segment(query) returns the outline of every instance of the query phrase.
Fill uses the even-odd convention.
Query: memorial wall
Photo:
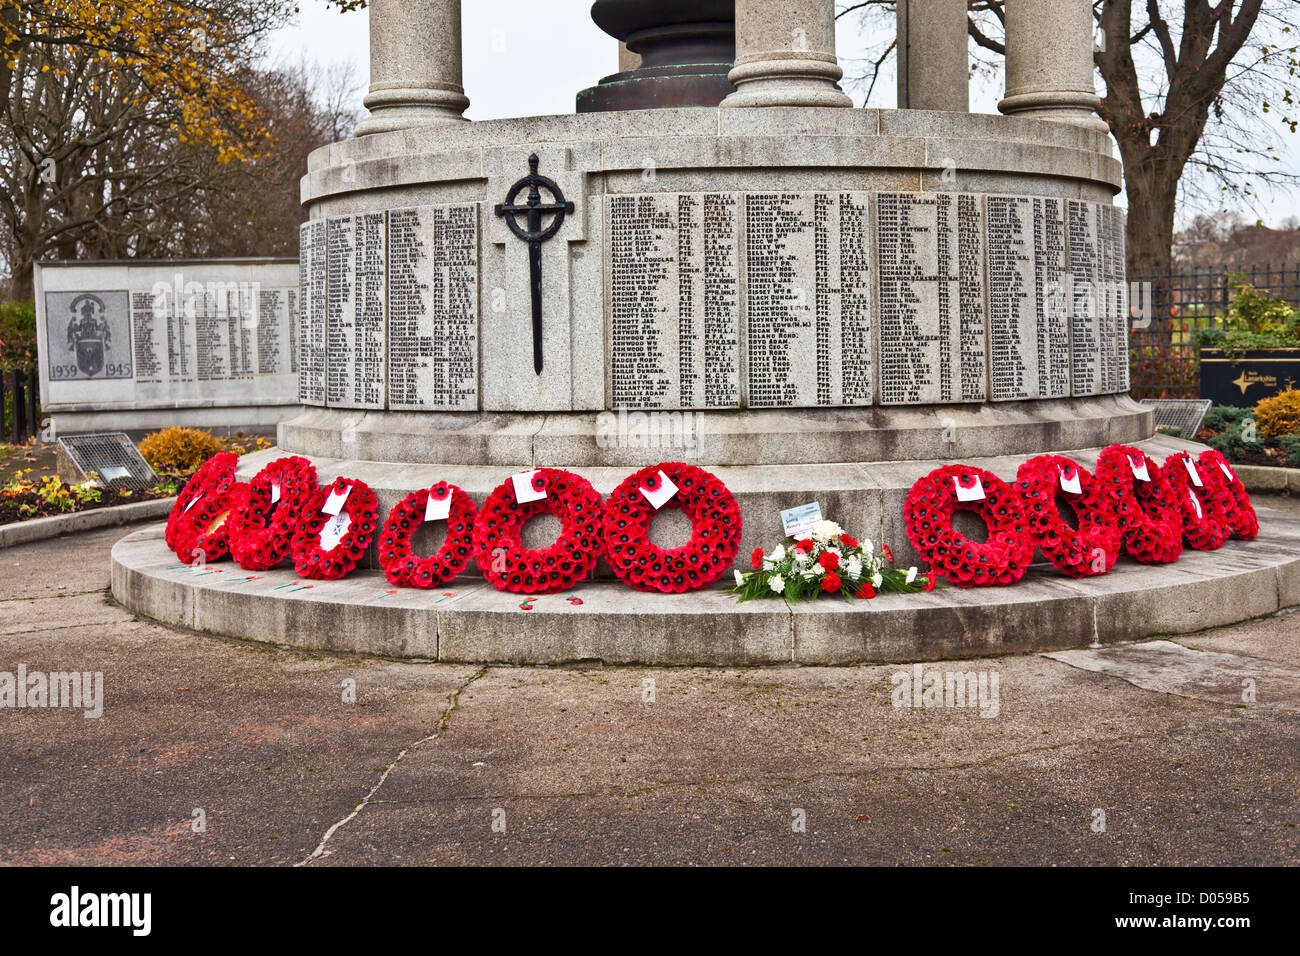
[[[288,406],[296,403],[300,324],[298,267],[290,260],[163,261],[38,263],[35,276],[41,403],[44,411],[101,411],[238,406]]]
[[[827,190],[786,192],[663,192],[591,196],[604,220],[603,278],[608,405],[633,409],[792,408],[1030,400],[1126,392],[1129,386],[1123,213],[1110,205],[1032,196]],[[479,274],[479,203],[398,209],[313,221],[302,228],[299,394],[304,404],[403,410],[472,410],[478,407],[479,350],[493,347],[493,310],[481,310],[479,299],[506,285],[502,277]]]

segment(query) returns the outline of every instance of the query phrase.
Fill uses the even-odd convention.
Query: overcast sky
[[[617,43],[594,25],[589,17],[590,0],[467,0],[463,5],[463,82],[471,103],[466,115],[473,120],[573,112],[576,92],[617,70]],[[354,62],[359,83],[358,102],[368,82],[368,18],[365,11],[342,13],[326,7],[325,0],[300,0],[298,22],[274,36],[271,59],[292,62],[305,57],[323,64],[341,60]],[[1001,93],[1001,80],[975,79],[971,88],[971,108],[976,112],[994,112]],[[1264,221],[1274,226],[1287,216],[1300,215],[1300,193],[1275,195]],[[841,24],[837,41],[842,59],[861,53],[863,40]],[[895,103],[893,73],[883,74],[873,97],[873,106],[892,107]],[[1300,167],[1300,150],[1293,148],[1289,164]]]

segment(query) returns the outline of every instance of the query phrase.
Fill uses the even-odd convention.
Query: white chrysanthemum
[[[873,544],[870,539],[866,539],[861,542],[861,548],[864,554],[869,556],[873,554]]]
[[[908,569],[905,580],[905,583],[910,584],[915,580],[918,570],[914,565]]]
[[[785,581],[778,573],[769,577],[769,586],[773,592],[780,593],[785,589]]]
[[[804,564],[811,560],[811,557],[809,553],[796,548],[793,553],[796,564]]]
[[[770,558],[774,563],[779,563],[784,560],[786,552],[783,545],[779,544],[773,552],[771,553]]]
[[[855,556],[851,556],[845,564],[846,571],[849,577],[853,579],[860,578],[862,571],[862,562]]]
[[[883,577],[880,572],[876,572],[872,577],[872,582],[874,587],[880,587],[883,581]]]
[[[843,529],[836,523],[832,521],[823,519],[815,524],[812,529],[812,537],[818,541],[826,541],[839,536],[843,533]]]
[[[732,569],[735,576],[736,586],[743,586],[744,582],[744,577],[742,573],[736,569]]]

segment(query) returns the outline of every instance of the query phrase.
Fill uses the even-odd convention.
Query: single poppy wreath
[[[740,546],[742,517],[734,496],[715,475],[690,464],[671,462],[643,468],[625,479],[606,500],[602,524],[606,560],[622,582],[637,590],[682,593],[704,587],[719,579],[733,563]],[[688,542],[678,548],[664,549],[648,539],[648,529],[656,510],[641,491],[655,492],[661,489],[661,471],[678,490],[662,507],[679,508],[691,520],[692,532]]]
[[[1139,449],[1121,445],[1112,445],[1102,450],[1098,460],[1096,477],[1114,497],[1117,523],[1126,552],[1142,563],[1166,563],[1176,561],[1182,552],[1182,520],[1175,494],[1161,468]],[[1149,480],[1143,480],[1139,472],[1144,472]]]
[[[308,498],[294,530],[292,552],[296,573],[304,579],[339,580],[353,570],[369,546],[377,527],[377,497],[363,481],[339,476],[328,486],[316,489]],[[326,514],[323,509],[331,495],[347,495],[337,515]]]
[[[1024,503],[1010,486],[991,472],[958,463],[936,469],[917,481],[909,491],[904,508],[905,529],[912,544],[935,573],[945,575],[952,584],[961,587],[999,586],[1012,584],[1023,576],[1032,558],[1036,543],[1025,516]],[[988,540],[976,543],[954,529],[951,518],[958,509],[972,511],[984,520],[989,530]],[[969,500],[958,498],[958,486]]]
[[[1187,545],[1196,550],[1218,550],[1232,533],[1222,501],[1211,493],[1204,476],[1192,458],[1184,451],[1167,457],[1162,470],[1172,489],[1175,499],[1179,502],[1182,531]],[[1199,488],[1191,475],[1194,468],[1200,482]]]
[[[1207,449],[1199,455],[1200,473],[1205,481],[1210,498],[1222,509],[1230,530],[1243,540],[1252,540],[1259,534],[1259,523],[1245,487],[1222,453],[1214,449]],[[1202,502],[1206,501],[1203,493]]]
[[[188,563],[197,559],[212,561],[225,556],[229,548],[226,520],[232,506],[232,492],[236,484],[235,478],[238,456],[231,452],[220,452],[207,460],[189,480],[180,493],[169,515],[164,535],[165,542],[181,560]]]
[[[430,588],[453,578],[467,567],[473,548],[473,527],[477,509],[472,499],[457,486],[441,481],[430,488],[417,490],[408,495],[392,509],[381,530],[379,544],[379,559],[387,580],[393,585],[401,587]],[[431,501],[447,503],[446,538],[438,551],[425,557],[416,556],[411,549],[411,539],[415,531],[425,522]]]
[[[1116,521],[1114,502],[1106,488],[1083,467],[1063,456],[1045,454],[1029,459],[1020,466],[1017,473],[1017,487],[1025,505],[1025,517],[1039,547],[1054,567],[1071,577],[1084,577],[1108,572],[1117,560],[1121,546],[1121,537]],[[1070,504],[1078,518],[1078,529],[1074,528],[1061,516],[1056,503],[1058,494]]]
[[[545,492],[545,497],[520,504],[516,498],[514,478],[509,479],[494,489],[477,513],[473,527],[474,557],[484,577],[498,589],[518,593],[542,594],[565,590],[581,580],[594,568],[601,551],[601,500],[588,481],[580,476],[565,470],[542,468],[533,472],[531,482],[534,492]],[[544,513],[555,515],[561,520],[562,530],[555,543],[546,548],[525,549],[520,538],[524,524],[532,517]]]
[[[314,465],[306,458],[291,456],[277,459],[264,466],[250,482],[246,497],[241,507],[232,512],[229,522],[230,547],[231,555],[239,566],[248,570],[266,570],[276,566],[291,554],[294,532],[309,498],[317,488],[317,473]]]

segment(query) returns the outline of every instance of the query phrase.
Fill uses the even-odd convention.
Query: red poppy
[[[379,544],[379,560],[388,581],[394,585],[429,589],[450,580],[463,571],[471,556],[473,548],[473,528],[477,510],[472,499],[457,486],[441,481],[431,488],[411,493],[392,509],[382,529]],[[411,537],[423,523],[429,500],[445,500],[450,494],[451,502],[447,520],[447,534],[441,547],[431,555],[421,558],[414,555],[411,548]]]

